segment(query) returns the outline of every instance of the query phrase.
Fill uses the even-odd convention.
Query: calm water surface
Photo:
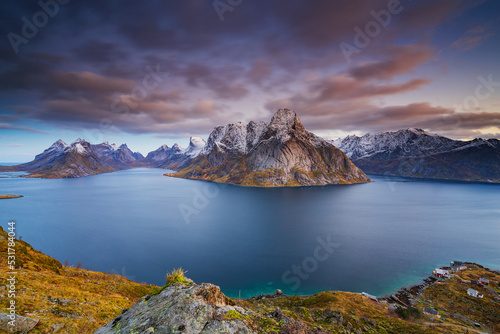
[[[500,185],[416,180],[392,177],[371,176],[373,183],[357,185],[304,188],[269,189],[247,188],[165,177],[163,169],[142,168],[76,179],[46,180],[42,179],[0,178],[0,194],[23,194],[24,198],[0,201],[0,223],[5,229],[9,220],[16,220],[18,235],[38,249],[58,260],[105,272],[113,271],[138,281],[163,285],[167,271],[180,266],[188,270],[188,276],[198,282],[209,282],[219,285],[227,295],[245,297],[281,288],[285,293],[308,294],[323,290],[365,291],[380,296],[393,292],[402,286],[417,283],[437,266],[448,264],[450,260],[464,260],[476,262],[500,270]],[[322,245],[330,242],[329,253]]]

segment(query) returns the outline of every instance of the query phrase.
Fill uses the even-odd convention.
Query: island
[[[0,199],[7,199],[20,198],[24,196],[20,195],[0,195]]]

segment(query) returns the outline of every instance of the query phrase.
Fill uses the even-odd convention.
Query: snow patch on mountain
[[[393,154],[402,157],[413,157],[424,156],[452,150],[461,146],[465,143],[430,133],[422,129],[410,128],[392,132],[369,133],[361,137],[355,135],[351,135],[344,138],[331,141],[331,143],[342,150],[350,159],[358,159],[370,157],[379,154]]]

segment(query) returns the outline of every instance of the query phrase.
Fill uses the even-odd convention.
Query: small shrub
[[[416,318],[420,318],[421,316],[421,314],[419,310],[415,308],[411,307],[412,308],[406,308],[400,307],[398,306],[395,311],[401,319],[408,319],[411,317]]]
[[[187,273],[188,272],[181,268],[177,268],[172,270],[172,272],[166,274],[166,285],[169,286],[175,283],[181,283],[186,284],[186,280],[185,273]]]

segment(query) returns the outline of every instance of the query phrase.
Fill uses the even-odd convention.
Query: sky
[[[60,138],[69,144],[80,137],[94,144],[105,141],[118,144],[127,143],[132,150],[146,154],[164,144],[187,146],[190,136],[207,137],[215,126],[239,122],[268,121],[278,108],[289,108],[296,112],[307,129],[326,138],[417,127],[455,139],[500,138],[500,3],[496,0],[369,0],[335,1],[263,0],[105,1],[48,0],[32,1],[3,0],[0,5],[0,162],[27,162]]]

